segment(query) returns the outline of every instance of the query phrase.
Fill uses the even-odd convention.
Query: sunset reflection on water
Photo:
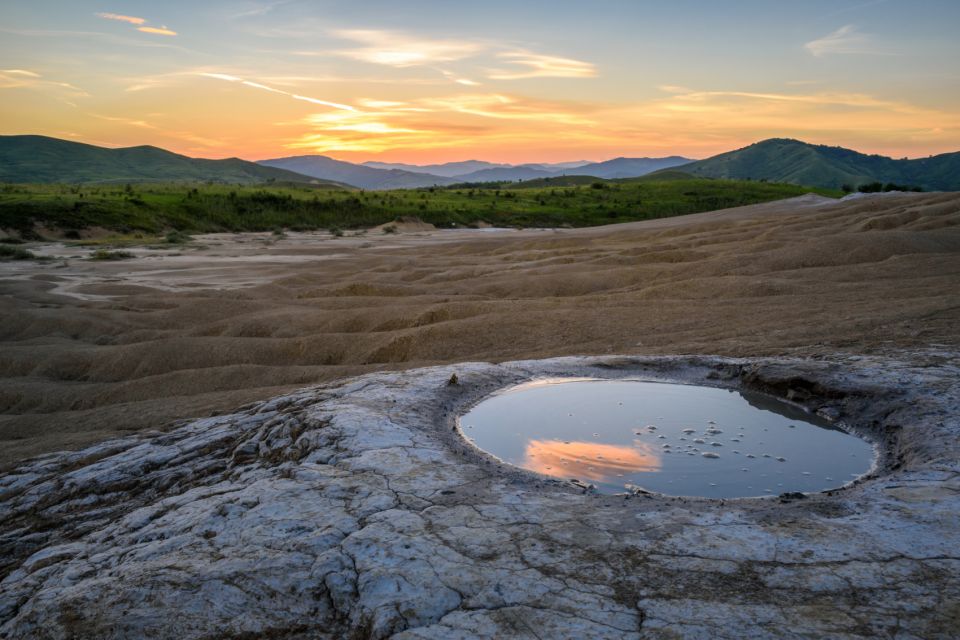
[[[560,478],[572,478],[611,483],[616,482],[618,477],[637,472],[658,472],[661,468],[661,454],[649,445],[638,441],[632,446],[604,444],[582,441],[532,440],[527,443],[524,460],[521,466],[533,471]]]

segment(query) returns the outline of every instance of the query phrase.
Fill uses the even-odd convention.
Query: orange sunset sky
[[[619,1],[575,2],[331,2],[321,1],[101,2],[40,0],[0,4],[0,134],[36,133],[107,146],[151,144],[193,156],[255,159],[313,153],[354,161],[372,160],[429,163],[477,158],[498,162],[549,162],[679,154],[698,159],[770,137],[790,137],[901,158],[960,150],[960,3],[951,1],[845,0],[794,2]]]

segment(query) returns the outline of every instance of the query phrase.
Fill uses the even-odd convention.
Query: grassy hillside
[[[749,179],[813,185],[828,188],[840,188],[845,184],[854,189],[862,185],[873,182],[892,183],[905,186],[918,186],[926,190],[960,190],[960,152],[913,160],[899,160],[877,155],[868,155],[844,148],[810,144],[790,139],[771,139],[683,166],[681,171],[698,176],[729,179]]]
[[[698,177],[678,169],[664,169],[659,171],[639,177],[622,179],[617,180],[616,182],[626,183],[643,182],[656,182],[686,180],[694,180]]]
[[[273,181],[325,183],[333,187],[339,186],[330,181],[320,181],[287,170],[264,166],[235,158],[216,160],[190,158],[150,146],[111,149],[46,137],[45,136],[0,136],[0,182],[15,183],[104,183],[189,181],[194,182],[240,183],[247,184]]]
[[[781,184],[699,179],[613,183],[594,180],[589,185],[515,189],[438,188],[374,192],[321,191],[307,187],[233,187],[218,185],[195,186],[146,184],[127,187],[86,187],[55,185],[0,185],[0,227],[29,234],[36,223],[67,230],[97,226],[119,231],[156,233],[171,229],[190,231],[219,231],[266,230],[282,227],[299,229],[372,227],[407,215],[443,227],[471,225],[481,222],[501,226],[536,227],[587,226],[673,216],[781,199],[807,193],[809,188]],[[839,196],[838,192],[816,189],[824,195]]]

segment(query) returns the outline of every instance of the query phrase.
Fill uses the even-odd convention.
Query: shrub
[[[31,251],[19,247],[11,246],[4,244],[0,244],[0,260],[29,260],[37,258]]]
[[[394,234],[398,232],[398,229],[396,225],[391,224],[384,227],[383,228],[382,232],[385,234]]]
[[[99,261],[109,261],[129,259],[136,257],[133,253],[126,251],[112,251],[104,249],[98,249],[92,253],[89,259]]]
[[[192,241],[192,237],[186,233],[178,230],[174,230],[167,233],[165,239],[167,243],[174,244],[184,244]]]

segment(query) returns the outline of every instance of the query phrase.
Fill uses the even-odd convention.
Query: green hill
[[[236,158],[217,160],[191,158],[151,146],[141,146],[112,149],[36,135],[0,136],[0,182],[13,183],[82,183],[207,182],[241,184],[264,183],[274,181],[325,184],[333,188],[340,188],[338,183],[320,180],[278,168],[268,167]]]
[[[960,151],[926,158],[897,160],[879,155],[868,155],[844,148],[810,144],[790,139],[769,139],[729,152],[683,166],[682,172],[702,177],[759,180],[812,185],[827,188],[839,188],[843,185],[848,185],[855,189],[859,186],[874,182],[920,187],[926,190],[960,190]]]

